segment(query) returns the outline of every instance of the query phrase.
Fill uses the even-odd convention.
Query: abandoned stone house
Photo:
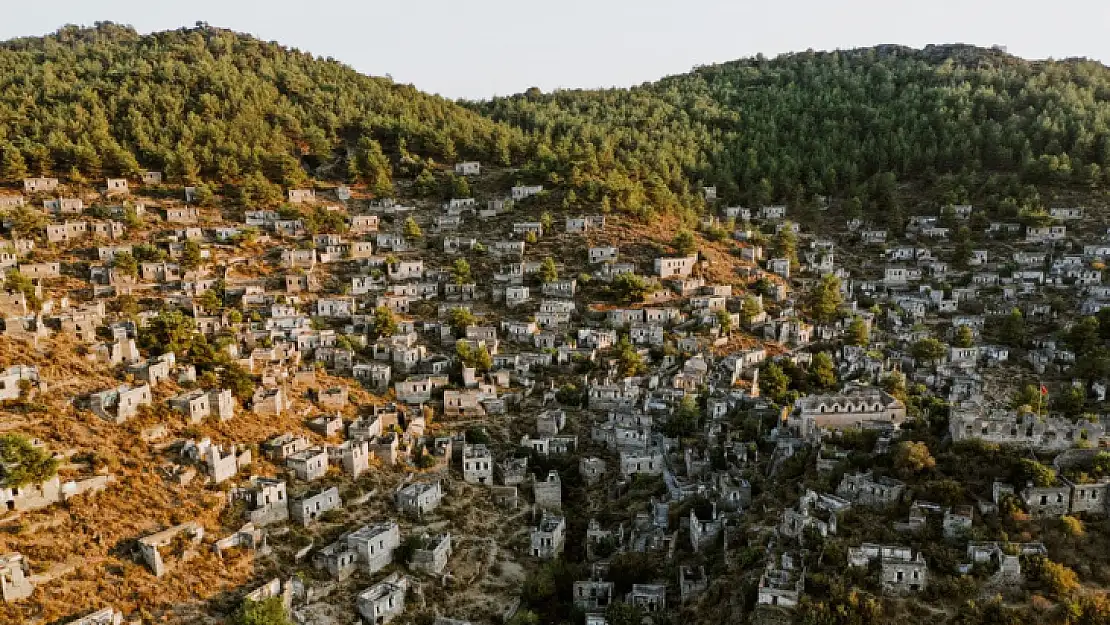
[[[568,233],[574,233],[578,234],[587,232],[591,227],[591,223],[589,219],[585,217],[571,217],[567,216],[565,220],[565,231]]]
[[[310,444],[307,438],[303,436],[290,433],[280,435],[276,436],[264,442],[261,447],[265,455],[274,462],[282,462],[295,454],[308,449]]]
[[[538,194],[543,191],[543,185],[535,185],[533,186],[513,186],[510,192],[512,200],[519,201]]]
[[[590,485],[597,483],[604,475],[606,470],[606,463],[603,459],[595,457],[584,457],[579,459],[579,472],[585,482]]]
[[[536,419],[536,432],[541,436],[553,436],[558,434],[566,425],[567,419],[566,412],[562,410],[553,409],[543,411],[537,414]]]
[[[654,272],[658,277],[663,279],[675,277],[686,277],[691,275],[698,259],[697,254],[685,257],[662,257],[654,259]]]
[[[588,259],[590,264],[596,264],[612,262],[616,262],[619,257],[619,248],[612,246],[606,246],[604,247],[590,247],[588,253]]]
[[[706,573],[704,566],[695,567],[683,565],[679,567],[679,594],[682,601],[687,602],[699,595],[705,592],[708,588],[709,579]]]
[[[293,204],[312,202],[316,201],[315,191],[312,189],[288,189],[288,201]]]
[[[31,580],[31,573],[30,566],[26,558],[21,553],[9,553],[0,555],[0,600],[7,603],[11,603],[25,599],[31,596],[34,590],[34,584]]]
[[[528,461],[528,457],[515,458],[511,457],[496,465],[502,484],[506,486],[516,486],[523,483],[527,475]]]
[[[533,496],[536,505],[545,510],[559,511],[561,509],[562,495],[561,481],[557,471],[551,469],[544,480],[535,479],[533,482]]]
[[[586,612],[594,612],[606,610],[613,600],[614,592],[614,583],[609,581],[593,580],[577,581],[573,584],[572,594],[575,607]]]
[[[128,367],[128,371],[138,379],[146,382],[153,388],[163,381],[170,379],[173,371],[176,366],[176,355],[172,352],[168,352],[144,362],[137,363]]]
[[[360,382],[368,388],[381,391],[387,389],[392,378],[392,369],[389,365],[382,363],[362,363],[353,365],[352,370],[352,377]]]
[[[356,235],[377,232],[379,228],[379,217],[376,215],[353,215],[349,217],[349,233]]]
[[[294,473],[299,480],[312,481],[322,478],[326,473],[328,468],[328,453],[324,447],[314,446],[301,451],[297,452],[286,458],[286,464]]]
[[[41,379],[37,367],[25,365],[15,365],[9,367],[0,373],[0,401],[17,400],[23,395],[24,390],[42,392],[46,390],[46,385]]]
[[[360,563],[367,573],[375,573],[393,562],[393,551],[400,545],[400,531],[398,526],[393,520],[363,527],[348,535],[346,541],[350,549],[358,554]]]
[[[382,581],[359,593],[356,603],[357,610],[366,625],[381,625],[389,622],[404,613],[406,595],[410,581],[399,573],[394,573]]]
[[[945,509],[942,520],[942,531],[943,535],[946,539],[953,540],[966,536],[971,531],[973,524],[973,507],[965,505],[950,509]]]
[[[106,195],[126,195],[130,193],[129,185],[127,179],[117,178],[114,179],[110,178],[107,181]]]
[[[56,191],[59,185],[59,180],[56,178],[34,177],[36,178],[27,178],[23,179],[24,192],[29,194],[33,193],[52,192]]]
[[[652,613],[666,610],[666,586],[662,584],[633,584],[632,589],[627,593],[625,601],[629,604],[642,610],[645,612]]]
[[[157,185],[162,183],[163,179],[163,175],[161,171],[145,171],[140,174],[141,182],[144,184]]]
[[[554,559],[562,553],[565,541],[566,522],[564,517],[553,515],[544,510],[537,526],[530,531],[531,556],[541,559]]]
[[[485,444],[464,444],[462,451],[462,465],[464,482],[476,484],[492,485],[493,471],[494,470],[492,453]]]
[[[178,395],[167,401],[170,407],[186,415],[190,423],[195,424],[200,423],[212,414],[222,421],[230,419],[234,416],[234,398],[230,390],[219,390],[205,391],[198,388]]]
[[[514,235],[522,236],[526,236],[530,234],[537,236],[537,237],[542,236],[544,231],[543,224],[539,222],[517,222],[513,224],[513,231]]]
[[[577,283],[577,279],[568,279],[566,280],[559,280],[548,282],[544,282],[541,286],[541,292],[543,296],[548,297],[567,299],[572,299],[576,293]]]
[[[40,509],[54,504],[62,500],[62,485],[59,477],[55,475],[42,482],[30,484],[18,487],[0,486],[0,511],[22,511]]]
[[[289,505],[286,482],[271,478],[252,476],[245,487],[232,489],[231,494],[232,500],[244,500],[247,506],[246,515],[249,522],[258,526],[282,522],[289,518]]]
[[[314,268],[317,262],[317,251],[314,249],[289,249],[281,251],[281,265],[286,268],[291,269],[297,269],[310,270]]]
[[[291,517],[304,526],[308,526],[326,512],[341,507],[342,503],[337,487],[332,487],[315,494],[310,494],[290,502],[290,508]]]
[[[885,506],[897,503],[905,490],[905,484],[898,480],[885,476],[877,478],[869,471],[865,473],[848,474],[844,476],[837,489],[837,495],[854,503],[867,506]]]
[[[369,440],[349,440],[337,445],[327,445],[327,454],[330,462],[341,467],[345,474],[353,478],[357,478],[364,473],[369,470],[369,462],[372,455]]]
[[[577,449],[577,436],[571,435],[543,436],[531,436],[525,435],[520,442],[520,446],[533,452],[541,456],[558,455],[564,455],[572,453]]]
[[[417,570],[432,575],[438,575],[445,569],[452,552],[452,541],[450,532],[438,535],[430,536],[426,534],[421,537],[412,554],[412,567]]]
[[[321,390],[317,394],[317,401],[322,408],[328,410],[339,410],[347,406],[349,398],[349,390],[344,386],[336,386]],[[331,360],[333,369],[340,370],[347,370],[351,368],[341,364],[341,358],[339,353],[336,353]]]
[[[1020,492],[1020,496],[1031,516],[1036,518],[1057,517],[1067,514],[1071,511],[1071,487],[1065,483],[1044,487],[1038,487],[1030,483]],[[1101,489],[1105,502],[1105,486]]]
[[[43,279],[56,278],[61,276],[61,264],[57,262],[45,262],[41,263],[23,263],[19,264],[18,269],[21,274],[28,278],[41,280]]]
[[[334,414],[324,414],[310,420],[307,425],[309,429],[326,438],[334,438],[338,436],[343,432],[344,426],[342,415],[338,412]],[[329,448],[329,456],[331,456],[331,451]]]
[[[691,546],[695,552],[700,551],[714,544],[720,536],[724,526],[724,519],[718,515],[716,504],[713,502],[709,519],[705,520],[700,519],[694,509],[690,509],[689,522],[690,540]]]
[[[402,487],[395,494],[395,503],[399,511],[405,515],[417,518],[421,518],[438,507],[444,496],[440,480],[431,480],[411,483]]]
[[[212,483],[219,484],[234,477],[244,468],[250,465],[252,460],[250,450],[246,448],[238,449],[234,444],[230,447],[225,455],[219,445],[211,443],[208,439],[204,439],[196,448],[194,452],[197,458],[204,461]]]
[[[515,285],[506,287],[504,291],[504,297],[506,306],[512,308],[527,303],[530,299],[530,288],[526,286]]]
[[[1046,226],[1029,226],[1026,230],[1025,243],[1043,243],[1062,240],[1066,237],[1067,228],[1063,225],[1050,225]]]
[[[355,531],[344,534],[333,543],[317,551],[313,558],[313,564],[316,568],[327,571],[332,577],[343,580],[358,568],[362,568],[366,573],[373,574],[392,563],[394,550],[400,545],[400,534],[396,523],[388,522],[365,526]]]
[[[449,382],[448,375],[439,375],[424,374],[411,376],[404,380],[398,380],[394,385],[395,394],[400,401],[409,404],[418,404],[430,401],[435,390],[448,386]]]
[[[187,561],[196,553],[194,548],[198,547],[204,536],[204,528],[196,522],[189,522],[140,538],[138,544],[140,554],[151,572],[157,577],[161,577],[169,571],[161,550],[173,547],[182,549],[181,553],[173,554],[179,562]]]
[[[89,407],[92,412],[103,419],[119,424],[136,415],[140,406],[149,406],[152,402],[151,386],[145,384],[135,387],[124,384],[115,388],[91,394],[89,398]]]
[[[344,534],[335,542],[319,549],[314,553],[312,561],[313,565],[316,569],[325,571],[334,578],[340,580],[347,579],[358,567],[358,553],[351,548],[346,541],[349,534]]]
[[[194,224],[200,221],[199,209],[192,207],[172,207],[166,209],[166,221],[170,223],[185,224]]]
[[[757,603],[761,605],[776,606],[787,608],[792,608],[798,605],[804,588],[805,570],[795,568],[794,559],[791,554],[783,553],[781,557],[781,565],[777,565],[774,558],[769,559],[767,565],[760,578],[757,594]]]
[[[637,474],[654,475],[662,475],[664,468],[664,456],[662,452],[657,450],[642,452],[620,451],[621,475],[627,478]]]
[[[284,392],[281,388],[274,388],[258,387],[252,397],[252,410],[255,414],[266,415],[279,415],[284,411],[286,404]]]
[[[67,623],[64,625],[122,625],[123,621],[123,613],[111,607],[106,607]]]
[[[928,579],[928,570],[926,561],[920,552],[914,554],[910,547],[888,546],[865,543],[860,546],[848,548],[848,564],[852,567],[866,567],[877,559],[880,563],[880,579],[884,593],[897,595],[925,590]]]

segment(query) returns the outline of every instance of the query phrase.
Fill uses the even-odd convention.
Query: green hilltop
[[[861,207],[889,213],[904,183],[922,183],[941,190],[940,201],[986,200],[988,210],[1038,209],[1038,188],[1103,189],[1110,181],[1110,72],[1103,64],[1083,60],[1025,61],[998,50],[961,46],[931,46],[921,50],[895,46],[753,58],[709,66],[629,89],[535,91],[485,102],[453,102],[383,78],[364,76],[345,65],[245,35],[205,26],[144,35],[117,24],[101,23],[92,28],[67,27],[43,37],[17,39],[0,44],[0,180],[12,183],[29,173],[89,180],[161,169],[170,180],[247,188],[243,200],[262,204],[281,201],[266,185],[299,186],[310,180],[361,181],[387,195],[394,175],[417,177],[434,164],[466,159],[519,168],[518,176],[647,217],[654,211],[698,212],[703,207],[698,187],[715,184],[723,201],[757,204],[809,201],[812,197],[857,198]]]

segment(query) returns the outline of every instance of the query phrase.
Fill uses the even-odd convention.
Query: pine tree
[[[28,176],[27,164],[21,152],[13,145],[9,143],[3,146],[2,158],[0,156],[0,182],[11,183],[19,183]]]
[[[554,281],[558,280],[558,271],[555,263],[552,257],[548,256],[542,262],[540,268],[540,279],[542,283],[554,282]]]

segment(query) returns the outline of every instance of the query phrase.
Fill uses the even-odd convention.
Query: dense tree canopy
[[[523,132],[491,121],[446,100],[388,80],[362,75],[339,63],[228,31],[206,27],[140,35],[128,27],[102,22],[94,28],[66,27],[47,37],[17,39],[0,44],[0,175],[12,182],[26,174],[71,175],[89,180],[109,175],[135,175],[145,168],[164,170],[172,181],[195,183],[202,179],[237,183],[257,174],[278,185],[303,185],[306,169],[316,175],[360,180],[383,194],[390,189],[391,168],[386,155],[454,160],[464,156],[505,164],[529,149]]]
[[[710,66],[630,89],[529,92],[486,102],[454,103],[384,78],[363,76],[341,63],[208,26],[143,35],[110,22],[90,28],[68,26],[46,37],[16,39],[0,44],[0,182],[16,182],[25,175],[45,174],[87,180],[162,169],[170,182],[225,184],[246,204],[276,204],[282,187],[305,185],[310,177],[361,182],[380,195],[391,193],[394,174],[418,178],[417,189],[429,195],[436,186],[431,164],[468,158],[520,168],[518,177],[565,189],[564,206],[589,202],[646,216],[658,210],[694,214],[705,208],[699,186],[714,184],[722,201],[760,204],[786,200],[805,208],[817,194],[843,199],[844,211],[867,212],[897,232],[903,219],[896,192],[901,182],[955,177],[957,182],[943,188],[947,202],[959,202],[984,185],[1016,190],[1037,184],[1077,184],[1100,187],[1110,182],[1110,70],[1089,61],[1027,62],[999,51],[960,46],[933,46],[920,50],[891,46],[824,53],[806,52],[767,59],[762,56]],[[469,196],[466,179],[451,177],[450,194]]]
[[[893,202],[898,181],[949,174],[982,180],[994,173],[1012,175],[1022,183],[1074,183],[1106,185],[1110,160],[1109,102],[1110,74],[1101,64],[1085,61],[1027,62],[999,51],[962,46],[931,46],[919,51],[894,45],[872,48],[821,53],[811,51],[768,59],[761,56],[706,67],[627,90],[572,90],[543,94],[532,91],[474,107],[524,130],[551,137],[555,145],[550,156],[540,155],[541,167],[553,168],[560,160],[570,165],[563,173],[573,183],[611,196],[617,207],[643,211],[643,205],[697,207],[688,190],[691,179],[716,186],[722,199],[757,204],[822,194],[860,200],[897,229],[900,214]]]

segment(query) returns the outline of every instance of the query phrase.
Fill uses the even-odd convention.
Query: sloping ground
[[[77,557],[85,562],[74,571],[39,587],[31,599],[16,605],[0,604],[0,623],[49,622],[87,612],[110,604],[126,613],[139,612],[155,614],[177,603],[204,601],[249,583],[258,568],[248,554],[226,555],[221,562],[204,543],[197,557],[158,580],[130,555],[134,538],[192,519],[202,524],[211,538],[221,538],[240,523],[239,519],[222,528],[220,516],[227,500],[224,490],[205,487],[200,476],[186,487],[164,481],[157,468],[178,458],[161,444],[143,443],[140,432],[159,423],[170,431],[164,441],[207,436],[219,443],[256,443],[299,426],[307,415],[314,414],[304,400],[296,400],[294,408],[281,417],[257,416],[240,408],[232,422],[189,426],[183,416],[160,407],[177,390],[172,383],[161,384],[155,391],[155,409],[118,426],[72,406],[71,399],[120,383],[75,351],[77,346],[64,338],[42,340],[37,348],[0,336],[0,366],[29,363],[39,366],[50,387],[42,399],[42,411],[24,412],[2,411],[0,431],[15,431],[43,440],[52,451],[76,452],[78,459],[91,460],[93,467],[113,474],[118,481],[100,494],[79,497],[50,508],[0,518],[0,553],[19,551],[28,557],[36,572],[48,570],[52,565]],[[256,456],[252,472],[276,475],[280,470]],[[319,388],[352,382],[320,376]],[[351,396],[364,397],[360,389]]]

